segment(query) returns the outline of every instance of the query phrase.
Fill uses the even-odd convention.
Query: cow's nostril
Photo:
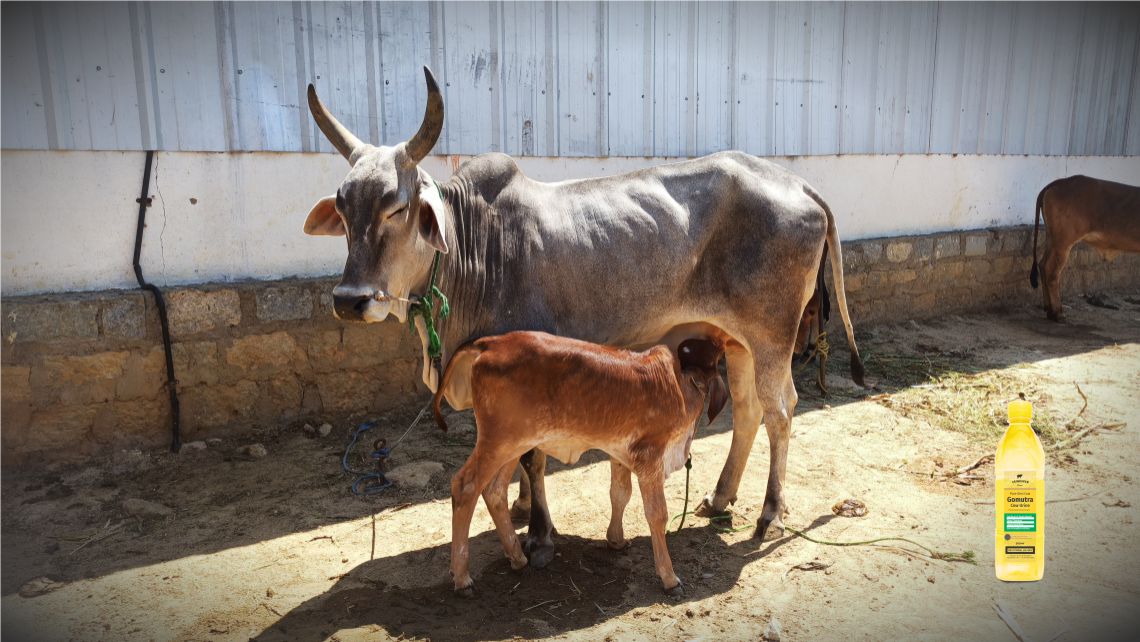
[[[337,316],[342,319],[348,320],[361,319],[366,309],[371,297],[364,295],[358,295],[340,296],[334,295],[334,309]]]

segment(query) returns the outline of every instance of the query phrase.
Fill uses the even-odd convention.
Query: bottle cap
[[[1028,401],[1020,400],[1011,401],[1008,405],[1008,417],[1010,423],[1027,423],[1031,420],[1033,413],[1032,404]]]

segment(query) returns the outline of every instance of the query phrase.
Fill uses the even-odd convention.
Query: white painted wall
[[[305,236],[300,229],[311,205],[319,198],[334,192],[349,166],[334,154],[173,152],[157,154],[142,262],[146,279],[162,286],[209,282],[339,274],[346,254],[344,239]],[[3,151],[0,155],[0,245],[2,249],[1,291],[5,295],[136,287],[131,261],[144,152]],[[1032,223],[1034,200],[1040,188],[1055,178],[1080,173],[1123,182],[1140,183],[1140,157],[947,156],[941,155],[863,156],[849,155],[772,158],[805,178],[821,192],[834,211],[843,240]],[[518,160],[526,174],[540,180],[558,180],[619,173],[677,159],[653,158],[526,158]],[[423,166],[439,179],[446,179],[462,157],[431,157]]]

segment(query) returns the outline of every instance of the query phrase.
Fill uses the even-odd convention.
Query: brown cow
[[[473,581],[469,572],[468,532],[476,502],[482,494],[512,568],[519,570],[528,564],[508,512],[506,490],[519,457],[535,447],[567,463],[575,463],[585,450],[601,449],[611,457],[611,519],[606,540],[614,550],[627,547],[621,519],[631,494],[631,470],[637,477],[650,530],[656,569],[665,591],[674,596],[683,593],[680,580],[674,573],[665,540],[667,508],[663,484],[668,474],[684,466],[705,399],[709,397],[708,417],[711,422],[727,402],[727,391],[716,366],[725,352],[720,341],[690,338],[680,343],[676,356],[662,344],[640,353],[537,332],[521,331],[479,339],[457,351],[449,363],[434,398],[435,420],[446,430],[439,404],[457,369],[467,370],[461,384],[470,387],[477,424],[477,440],[473,453],[452,479],[453,522],[451,571],[456,593],[473,596]]]
[[[1033,288],[1038,288],[1037,241],[1040,218],[1044,215],[1049,238],[1049,245],[1040,264],[1044,283],[1044,308],[1049,319],[1059,321],[1063,315],[1060,293],[1060,277],[1073,246],[1083,240],[1109,256],[1117,252],[1140,252],[1140,187],[1078,175],[1054,181],[1040,191],[1036,203],[1033,254],[1034,258],[1029,280]]]

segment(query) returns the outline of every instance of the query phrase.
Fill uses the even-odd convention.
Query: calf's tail
[[[435,419],[438,427],[445,432],[449,429],[441,411],[441,404],[445,392],[448,388],[450,380],[455,369],[476,356],[483,351],[477,344],[469,343],[456,351],[449,360],[434,394],[432,406]]]
[[[841,246],[833,215],[830,209],[820,196],[810,188],[804,189],[822,208],[826,214],[827,224],[827,233],[826,246],[831,264],[833,281],[836,289],[836,299],[848,341],[850,352],[850,368],[852,379],[859,385],[865,387],[865,369],[858,352],[846,300]]]

